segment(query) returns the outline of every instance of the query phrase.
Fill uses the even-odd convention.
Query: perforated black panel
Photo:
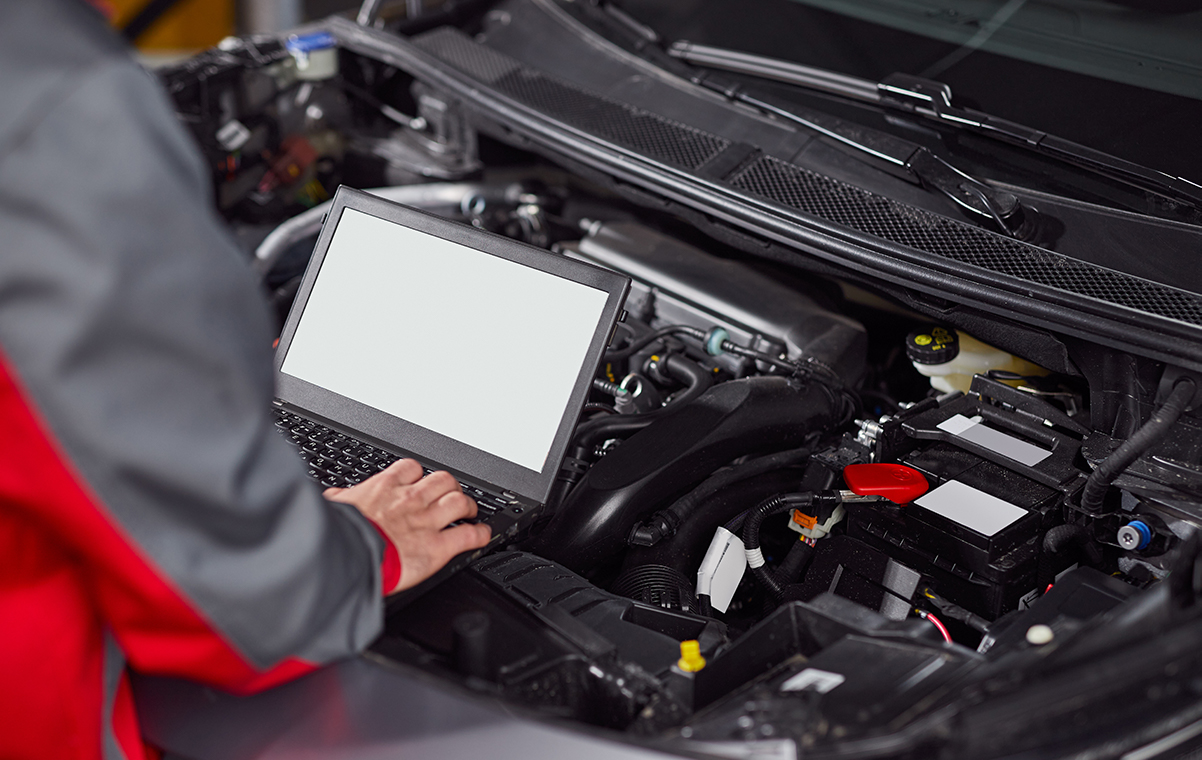
[[[560,121],[660,161],[685,169],[696,169],[728,146],[730,141],[657,115],[562,82],[544,74],[522,67],[507,57],[476,44],[458,32],[439,30],[416,40],[419,46],[460,70],[478,78],[483,74],[489,77],[486,81],[505,94]],[[513,65],[506,70],[505,61]]]
[[[689,169],[696,169],[729,145],[729,141],[641,110],[581,91],[539,74],[523,70],[508,75],[497,83],[499,89],[524,102],[568,123],[616,143],[639,151],[650,157]]]
[[[1202,299],[1191,294],[1073,259],[991,233],[972,225],[909,206],[771,157],[761,156],[727,181],[736,188],[844,227],[928,254],[968,264],[1014,278],[1195,325],[1202,325]],[[732,143],[726,139],[583,89],[529,68],[509,57],[478,44],[456,30],[445,27],[413,40],[422,49],[517,101],[573,127],[656,160],[689,170],[696,170]]]
[[[458,30],[452,27],[441,27],[413,40],[417,46],[433,54],[463,72],[487,84],[492,84],[505,75],[521,67],[518,62],[505,55],[473,42]]]
[[[1020,279],[1193,324],[1202,325],[1202,300],[1189,294],[1020,243],[929,212],[893,202],[888,199],[776,159],[762,156],[729,180],[735,187],[834,223],[908,247]]]

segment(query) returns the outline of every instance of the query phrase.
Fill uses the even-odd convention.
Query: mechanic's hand
[[[387,593],[393,593],[412,587],[434,574],[459,553],[486,546],[492,533],[486,525],[466,524],[443,530],[449,524],[457,520],[474,517],[477,513],[477,504],[464,494],[455,478],[447,472],[435,472],[423,478],[421,465],[411,459],[401,459],[379,473],[352,488],[329,488],[323,494],[326,499],[351,504],[381,527],[392,541],[400,555],[402,572],[398,586]]]

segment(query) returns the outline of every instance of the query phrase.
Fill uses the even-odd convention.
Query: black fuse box
[[[922,472],[932,486],[928,496],[939,487],[955,482],[947,492],[953,508],[940,513],[916,503],[899,507],[888,502],[850,506],[848,517],[848,534],[883,551],[901,563],[918,569],[930,579],[936,592],[970,611],[992,620],[1017,607],[1020,599],[1034,588],[1040,539],[1050,524],[1048,513],[1059,501],[1060,491],[946,442],[937,442],[903,456],[903,463]],[[1000,520],[985,514],[989,509],[1011,510]],[[1001,500],[1012,507],[994,503],[989,497]]]

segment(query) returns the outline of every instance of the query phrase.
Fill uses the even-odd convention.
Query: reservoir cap
[[[930,365],[944,364],[951,361],[959,355],[959,345],[957,333],[953,328],[940,325],[930,325],[910,333],[906,339],[906,352],[909,359],[917,364]]]

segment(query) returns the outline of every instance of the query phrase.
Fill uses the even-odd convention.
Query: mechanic
[[[271,320],[246,260],[211,210],[207,171],[161,90],[85,0],[8,0],[0,5],[0,168],[0,432],[0,684],[0,756],[7,758],[140,758],[149,755],[140,738],[126,669],[185,677],[239,692],[265,688],[361,650],[381,629],[383,594],[415,585],[459,553],[487,543],[488,528],[469,524],[444,530],[448,523],[474,515],[476,507],[447,472],[424,477],[417,463],[405,459],[353,489],[318,492],[272,422]]]

